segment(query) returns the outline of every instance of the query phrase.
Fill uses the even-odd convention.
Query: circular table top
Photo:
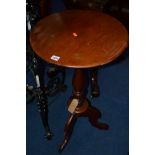
[[[30,42],[32,47],[36,54],[46,61],[50,63],[62,66],[77,68],[86,68],[99,66],[110,62],[119,56],[128,45],[128,32],[121,23],[112,17],[103,13],[94,11],[70,10],[71,11],[66,11],[59,13],[52,14],[41,20],[36,25],[32,30],[30,37]]]

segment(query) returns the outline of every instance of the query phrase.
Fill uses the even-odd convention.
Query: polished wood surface
[[[85,93],[88,92],[84,89],[86,88],[87,74],[88,68],[100,66],[110,62],[119,56],[128,45],[128,34],[126,30],[122,24],[118,21],[110,16],[99,12],[93,11],[71,10],[69,11],[65,11],[60,13],[56,13],[46,17],[39,22],[37,24],[32,31],[30,37],[30,41],[33,49],[36,53],[39,56],[47,62],[58,65],[67,67],[71,67],[75,68],[72,84],[73,84],[73,93],[68,102],[68,110],[70,114],[69,118],[65,125],[64,132],[64,138],[60,146],[59,151],[61,152],[65,147],[69,140],[76,121],[79,117],[87,117],[90,123],[96,128],[104,130],[108,130],[109,126],[107,124],[99,122],[98,119],[102,116],[99,110],[91,105],[90,101],[87,98]],[[91,73],[92,96],[99,96],[99,88],[97,88],[97,77],[95,73]]]
[[[43,19],[36,24],[31,33],[30,38],[31,45],[33,49],[41,58],[50,63],[62,66],[78,68],[86,68],[98,66],[105,64],[110,62],[119,56],[128,45],[128,34],[126,30],[122,24],[118,21],[110,16],[99,12],[94,11],[70,10],[71,11],[66,11],[59,13],[52,14]],[[60,59],[57,61],[51,59],[52,56],[56,56]]]

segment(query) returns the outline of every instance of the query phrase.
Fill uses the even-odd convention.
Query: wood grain
[[[52,14],[41,20],[36,25],[32,30],[30,37],[30,42],[33,49],[41,58],[50,63],[62,66],[77,68],[86,68],[98,66],[109,63],[110,62],[119,56],[128,45],[128,33],[122,24],[111,16],[104,14],[100,12],[92,11],[74,10],[70,10],[59,13]],[[53,55],[60,57],[59,61],[50,60]]]

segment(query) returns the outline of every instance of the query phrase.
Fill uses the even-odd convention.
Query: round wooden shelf
[[[71,11],[66,11],[59,13],[52,14],[41,20],[40,20],[32,30],[30,38],[31,45],[36,54],[46,61],[50,63],[58,65],[67,67],[80,68],[86,68],[100,66],[109,63],[120,55],[128,45],[128,32],[121,23],[112,17],[103,13],[94,11],[70,10]]]

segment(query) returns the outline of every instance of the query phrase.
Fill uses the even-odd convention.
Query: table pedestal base
[[[60,145],[59,152],[62,152],[69,140],[71,136],[73,129],[75,123],[79,116],[80,117],[87,117],[92,126],[102,130],[108,130],[109,126],[108,125],[104,123],[98,122],[98,120],[101,116],[101,114],[99,110],[91,105],[90,101],[86,98],[84,91],[85,90],[84,88],[86,80],[86,76],[85,71],[84,69],[75,69],[75,71],[73,79],[73,87],[74,89],[73,94],[71,98],[68,103],[69,110],[70,106],[72,110],[70,111],[71,113],[65,125],[64,132],[64,138],[62,144]]]

